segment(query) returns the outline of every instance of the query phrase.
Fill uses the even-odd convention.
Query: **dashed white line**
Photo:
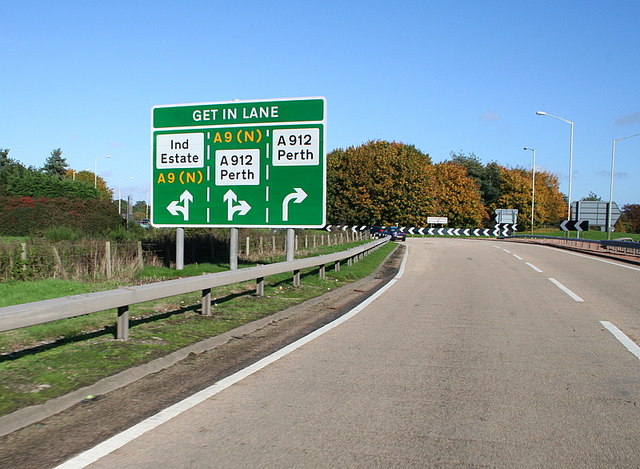
[[[542,271],[542,270],[538,268],[538,267],[528,262],[526,262],[526,266],[527,265],[537,272],[541,273]]]
[[[639,359],[640,359],[640,347],[634,342],[618,328],[610,322],[606,321],[600,321],[601,324],[614,335],[615,338],[625,346],[625,348]]]
[[[516,254],[513,254],[514,257],[519,260],[523,260],[524,259]]]
[[[557,286],[568,295],[577,302],[583,302],[584,300],[579,296],[566,287],[561,283],[555,279],[553,278],[549,278],[549,280]]]

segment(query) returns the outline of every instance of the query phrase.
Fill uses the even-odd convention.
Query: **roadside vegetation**
[[[265,297],[254,296],[255,282],[247,282],[213,289],[213,313],[210,317],[199,314],[201,296],[197,292],[132,306],[130,310],[130,340],[124,341],[114,340],[116,311],[106,311],[0,333],[0,415],[4,415],[23,407],[40,403],[92,383],[130,367],[144,363],[191,344],[230,330],[241,325],[300,303],[368,275],[396,248],[395,243],[389,243],[351,266],[343,265],[340,271],[327,271],[326,279],[320,279],[315,271],[302,271],[302,287],[293,287],[291,275],[285,274],[266,278]],[[93,284],[56,280],[37,281],[38,288],[34,289],[32,282],[17,283],[2,291],[15,299],[26,298],[34,299],[34,290],[43,297],[59,296],[56,292],[69,294],[100,290],[111,286],[103,283]],[[226,269],[224,265],[189,266],[179,273],[172,269],[152,268],[142,271],[141,276],[157,280]],[[346,249],[359,243],[337,246],[325,246],[318,249],[315,255]]]

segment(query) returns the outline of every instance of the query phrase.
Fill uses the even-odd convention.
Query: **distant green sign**
[[[316,228],[325,226],[326,186],[325,134],[326,102],[323,97],[265,101],[239,101],[153,107],[152,112],[152,210],[151,221],[154,226],[177,227],[287,227]]]

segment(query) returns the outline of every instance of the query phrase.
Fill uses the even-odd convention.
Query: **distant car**
[[[397,241],[406,241],[406,234],[403,232],[398,229],[400,228],[395,227],[391,227],[389,228],[388,228],[383,232],[385,236],[390,236],[392,240]]]
[[[378,226],[371,226],[369,230],[371,235],[375,238],[379,238],[385,236],[384,234],[383,234],[385,230],[382,227]]]

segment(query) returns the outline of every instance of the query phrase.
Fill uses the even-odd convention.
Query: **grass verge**
[[[188,345],[232,329],[246,323],[272,314],[346,284],[367,276],[396,248],[395,244],[389,243],[352,266],[343,265],[339,272],[329,271],[325,279],[320,279],[315,271],[302,271],[302,287],[292,287],[290,273],[266,278],[265,297],[254,296],[255,282],[248,282],[217,288],[211,293],[215,296],[212,316],[201,316],[198,312],[200,305],[200,293],[188,294],[133,306],[130,310],[131,319],[130,341],[114,341],[115,311],[107,311],[36,326],[0,333],[0,348],[12,350],[26,345],[31,348],[0,356],[0,415],[5,415],[21,408],[41,403],[97,381],[130,367],[142,364]]]

